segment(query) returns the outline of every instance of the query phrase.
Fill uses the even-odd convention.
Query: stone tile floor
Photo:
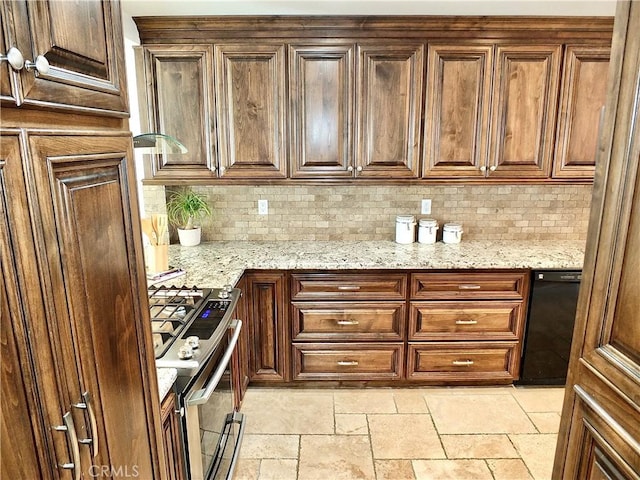
[[[244,441],[234,480],[315,480],[353,480],[357,479],[400,480],[442,479],[447,480],[489,480],[550,479],[564,392],[562,388],[507,387],[458,387],[342,389],[249,388],[242,409],[247,418]]]

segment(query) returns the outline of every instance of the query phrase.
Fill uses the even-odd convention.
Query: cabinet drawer
[[[411,275],[411,299],[438,300],[467,299],[524,299],[527,291],[529,275],[528,271],[518,271],[514,272],[485,272],[417,273]]]
[[[291,296],[292,300],[344,300],[348,299],[363,300],[402,300],[406,299],[407,278],[406,274],[391,274],[385,273],[357,274],[326,274],[322,273],[300,274],[292,274]]]
[[[409,340],[478,340],[483,339],[516,341],[520,338],[523,322],[523,311],[522,302],[516,301],[507,302],[491,301],[465,302],[412,302],[410,308],[409,333]]]
[[[366,344],[358,343],[344,344],[329,343],[325,344],[293,344],[294,372],[294,380],[395,380],[403,377],[403,344]]]
[[[292,309],[293,340],[391,340],[400,341],[404,339],[405,321],[405,302],[293,302]]]
[[[425,380],[432,380],[461,383],[485,380],[492,381],[510,382],[518,378],[519,358],[519,352],[518,343],[514,342],[435,342],[431,343],[408,343],[408,379]]]

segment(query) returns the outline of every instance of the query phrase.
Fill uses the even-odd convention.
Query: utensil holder
[[[145,252],[146,268],[148,273],[156,273],[168,270],[168,247],[167,243],[162,245],[147,245],[145,248]]]

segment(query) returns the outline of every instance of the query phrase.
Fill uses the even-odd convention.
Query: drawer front
[[[469,299],[524,299],[528,290],[529,278],[529,271],[518,271],[516,272],[488,272],[484,273],[480,272],[424,273],[416,273],[411,275],[411,299],[438,300]]]
[[[361,344],[357,343],[343,344],[329,343],[325,344],[293,344],[294,372],[294,380],[397,380],[402,377],[404,360],[402,344]]]
[[[405,302],[293,302],[292,310],[293,340],[300,340],[330,341],[337,340],[390,340],[400,341],[404,340],[405,322]]]
[[[407,275],[403,274],[393,274],[382,272],[383,273],[359,274],[326,274],[322,273],[300,274],[296,273],[292,274],[291,295],[291,300],[345,300],[349,299],[360,300],[402,300],[406,299]]]
[[[516,301],[509,302],[489,301],[468,301],[464,302],[412,302],[410,308],[409,333],[409,340],[481,340],[479,339],[517,341],[520,337],[524,319],[522,302]]]
[[[462,383],[483,380],[509,382],[518,379],[519,359],[519,351],[518,344],[514,342],[454,342],[442,343],[435,342],[431,343],[409,343],[408,350],[408,379],[425,380],[433,380]]]

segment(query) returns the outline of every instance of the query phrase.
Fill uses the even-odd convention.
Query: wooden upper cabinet
[[[137,55],[140,108],[146,131],[167,134],[177,139],[185,145],[188,151],[184,154],[176,153],[168,153],[149,155],[151,162],[145,162],[145,178],[164,179],[176,178],[193,179],[215,178],[216,172],[214,129],[212,116],[213,108],[213,50],[211,46],[203,45],[154,45],[135,50]]]
[[[424,44],[397,44],[364,44],[358,45],[357,71],[358,83],[356,99],[357,113],[358,145],[356,159],[356,175],[363,178],[378,177],[415,178],[419,176],[420,142],[420,130],[423,100],[423,84]]]
[[[11,68],[8,62],[0,62],[0,100],[4,101],[8,101],[12,103],[16,103],[16,99],[13,92],[11,77]],[[5,40],[4,31],[3,27],[6,22],[4,12],[0,6],[0,53],[6,55],[9,48]]]
[[[561,45],[498,45],[496,52],[492,103],[489,169],[488,176],[494,177],[543,178],[550,177],[553,146],[553,133],[555,125],[558,84],[560,69]]]
[[[218,144],[220,164],[220,176],[228,178],[286,178],[285,115],[286,104],[285,87],[285,44],[215,44],[215,91],[217,102],[216,109],[218,125]]]
[[[92,0],[77,2],[12,0],[3,3],[3,23],[6,22],[6,48],[15,47],[21,52],[25,60],[40,65],[45,61],[49,64],[48,72],[39,67],[40,74],[27,66],[17,71],[11,70],[17,84],[15,103],[50,108],[59,108],[118,116],[128,116],[128,102],[125,75],[123,42],[119,2]]]
[[[339,177],[353,177],[353,140],[354,44],[347,45],[290,45],[289,50],[289,85],[290,107],[290,151],[291,177],[296,178]]]
[[[595,170],[595,160],[599,129],[600,111],[606,100],[610,47],[570,46],[566,47],[561,88],[553,176],[557,178],[592,178]]]
[[[431,44],[428,48],[427,87],[427,110],[425,116],[424,162],[422,176],[453,177],[461,176],[470,177],[484,177],[486,168],[488,133],[493,55],[493,45],[445,45]]]

